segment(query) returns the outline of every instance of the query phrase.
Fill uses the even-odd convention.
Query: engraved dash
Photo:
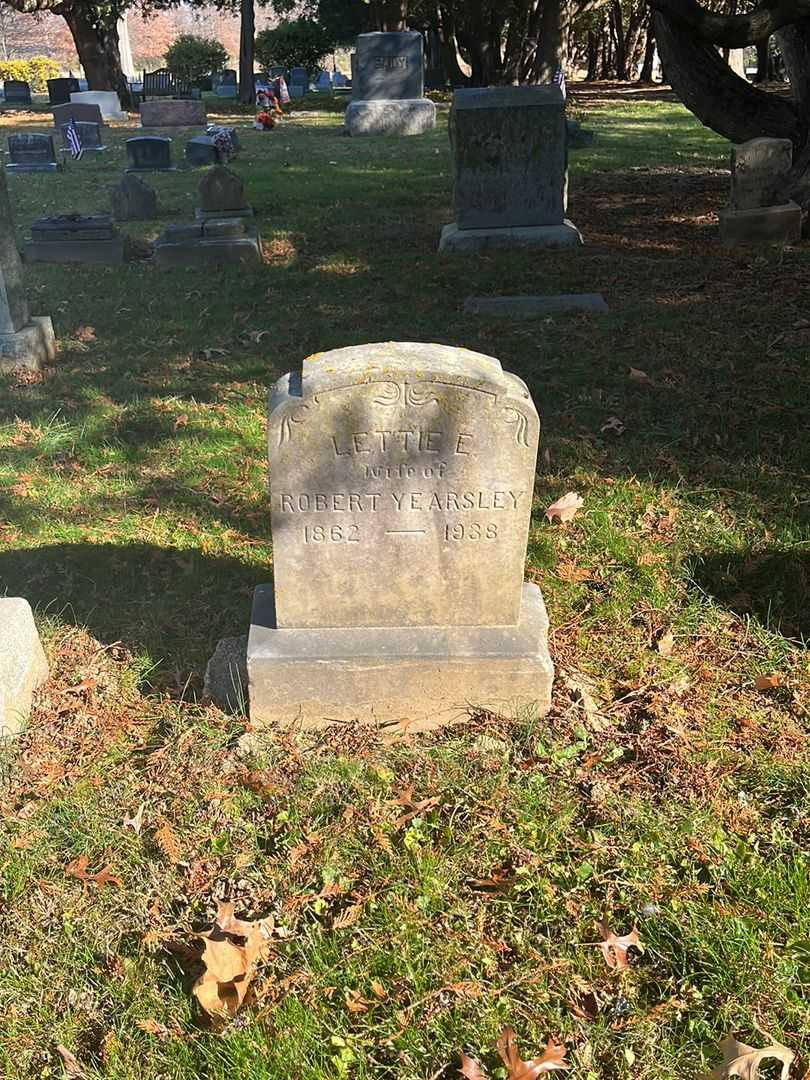
[[[388,530],[386,531],[388,535],[396,534],[407,535],[420,535],[425,534],[427,530],[422,529],[418,529],[412,530],[402,529],[404,530]]]

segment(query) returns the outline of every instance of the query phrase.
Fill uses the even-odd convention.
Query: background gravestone
[[[106,150],[101,135],[101,129],[98,123],[79,121],[74,121],[75,128],[80,141],[81,146],[84,151],[99,152]],[[67,133],[68,124],[60,126],[64,148],[69,148]]]
[[[65,77],[47,80],[47,85],[50,105],[55,106],[69,103],[71,93],[80,91],[79,80],[74,77]]]
[[[491,357],[441,345],[387,343],[336,350],[306,358],[302,372],[283,377],[271,394],[268,427],[275,585],[257,590],[248,648],[251,721],[291,721],[320,726],[327,718],[430,725],[464,714],[467,704],[502,709],[521,701],[548,708],[551,668],[546,649],[547,622],[539,589],[523,582],[539,431],[537,414],[525,384]]]
[[[137,175],[133,173],[125,173],[119,184],[110,190],[113,216],[118,221],[154,219],[157,215],[157,196],[155,190]]]
[[[353,63],[353,84],[352,99],[346,111],[345,128],[352,135],[384,134],[403,135],[418,134],[435,127],[435,105],[424,97],[424,63],[423,40],[421,33],[413,31],[400,32],[377,32],[358,35]]]
[[[17,246],[15,229],[8,192],[5,169],[0,166],[0,370],[23,368],[38,370],[44,361],[55,359],[55,340],[51,318],[46,316],[31,317],[24,288],[20,255]]]
[[[187,163],[196,167],[213,165],[221,162],[221,154],[214,137],[209,135],[192,137],[187,143],[185,149],[185,155]]]
[[[309,77],[306,69],[300,66],[291,68],[288,83],[288,91],[291,99],[303,98],[308,89],[309,83]]]
[[[789,188],[789,176],[793,161],[793,148],[791,140],[761,137],[731,147],[731,187],[729,207],[719,213],[721,242],[726,246],[755,245],[783,245],[801,240],[802,212],[798,204],[785,198],[784,192]]]
[[[216,165],[204,175],[199,185],[200,205],[196,212],[197,220],[234,217],[253,217],[253,208],[246,204],[242,180],[235,172],[223,165]]]
[[[126,140],[126,147],[128,162],[127,172],[150,171],[170,171],[174,169],[171,158],[171,138],[160,136],[141,136]]]
[[[32,101],[30,86],[26,80],[4,80],[4,97],[6,104],[15,104],[30,105]]]
[[[557,85],[455,90],[449,128],[453,157],[455,223],[444,228],[439,249],[472,251],[495,247],[526,246],[556,248],[575,246],[583,242],[578,230],[565,217],[567,201],[567,139],[564,96]]]
[[[104,120],[99,106],[95,104],[78,102],[68,102],[63,104],[57,105],[53,107],[54,126],[58,129],[70,121],[96,123],[100,127],[104,127]]]
[[[49,134],[39,133],[19,133],[8,137],[8,148],[10,161],[6,167],[8,172],[45,172],[56,171],[60,166],[56,159],[56,154],[53,137]]]
[[[127,113],[122,110],[118,96],[115,91],[97,90],[86,90],[71,93],[70,100],[74,103],[97,105],[100,109],[104,120],[127,120]]]

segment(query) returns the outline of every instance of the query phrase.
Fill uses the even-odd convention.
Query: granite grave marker
[[[32,101],[30,85],[27,81],[10,79],[4,81],[4,99],[7,104],[31,105]]]
[[[424,97],[424,47],[421,33],[414,31],[378,32],[362,34],[357,38],[353,64],[353,84],[352,99],[346,111],[345,126],[350,135],[369,135],[376,134],[409,135],[422,133],[435,127],[435,104]]]
[[[126,147],[128,162],[127,172],[154,171],[170,171],[174,169],[171,157],[171,138],[162,136],[140,136],[126,140]]]
[[[242,180],[235,172],[223,165],[216,165],[204,175],[199,185],[200,205],[195,215],[198,220],[234,218],[249,218],[255,216],[252,207],[246,204]]]
[[[80,92],[79,80],[74,77],[66,77],[47,80],[47,84],[49,99],[49,104],[53,106],[62,105],[70,102],[70,97],[71,93]]]
[[[9,172],[48,172],[55,171],[61,167],[56,158],[56,154],[53,137],[49,134],[39,133],[19,133],[8,137],[8,148],[10,161],[6,167]]]
[[[154,219],[157,215],[157,196],[155,190],[135,173],[125,173],[120,183],[110,190],[113,215],[115,219],[121,221]]]

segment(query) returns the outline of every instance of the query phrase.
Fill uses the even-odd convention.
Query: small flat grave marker
[[[127,172],[171,171],[175,169],[171,157],[171,138],[163,136],[139,136],[127,140],[126,145],[128,164]]]
[[[9,136],[8,141],[9,162],[6,167],[11,172],[54,172],[62,166],[57,161],[53,138],[50,134],[38,133],[26,133]]]

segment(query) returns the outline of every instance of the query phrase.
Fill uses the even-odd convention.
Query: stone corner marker
[[[557,85],[464,89],[454,91],[449,130],[453,153],[454,203],[456,220],[442,229],[439,252],[464,252],[516,248],[560,249],[580,246],[584,242],[578,229],[565,216],[567,205],[567,135],[564,95]]]
[[[52,322],[49,316],[31,316],[24,288],[21,258],[18,250],[4,167],[0,166],[0,371],[18,369],[39,370],[44,362],[53,360],[57,352]]]
[[[36,628],[30,605],[24,598],[0,598],[0,739],[18,734],[30,711],[33,691],[48,678],[48,664]]]
[[[540,424],[526,385],[492,357],[441,345],[395,342],[350,347],[307,357],[301,371],[282,377],[270,397],[268,431],[275,581],[256,590],[247,653],[251,721],[319,727],[333,722],[358,721],[414,732],[463,718],[473,706],[511,714],[521,705],[548,710],[553,671],[547,648],[547,619],[540,589],[523,581]]]

